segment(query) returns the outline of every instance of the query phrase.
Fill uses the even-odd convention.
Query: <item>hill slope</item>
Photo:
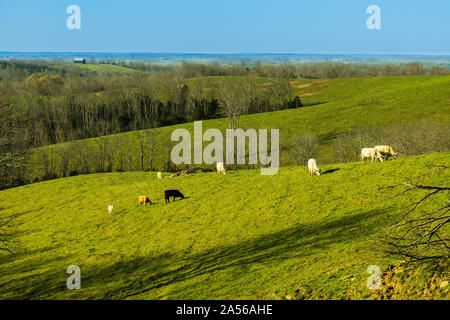
[[[15,217],[16,240],[21,244],[20,253],[15,257],[0,252],[0,298],[119,299],[280,299],[299,290],[307,292],[307,298],[369,298],[374,293],[366,288],[368,265],[379,265],[383,271],[395,261],[380,254],[374,241],[401,214],[397,209],[414,198],[409,196],[393,199],[388,191],[378,191],[379,186],[391,185],[420,176],[430,171],[425,164],[449,164],[449,152],[402,158],[382,163],[353,163],[323,166],[324,174],[319,177],[309,178],[306,167],[284,167],[274,176],[261,176],[257,170],[229,172],[220,176],[214,173],[192,175],[157,181],[155,173],[136,172],[86,175],[43,182],[8,190],[0,191],[0,217]],[[68,290],[66,286],[66,267],[77,264],[81,269],[81,290]],[[172,188],[181,190],[188,198],[165,205],[162,191]],[[433,174],[420,178],[430,184],[443,185],[450,180],[450,176]],[[149,207],[137,207],[137,196],[147,194],[155,204]],[[419,283],[408,298],[422,297],[420,289],[426,283]],[[106,212],[109,204],[116,206],[112,216]]]
[[[438,120],[448,125],[450,121],[450,76],[413,76],[409,77],[388,77],[347,79],[295,80],[292,84],[296,94],[301,96],[306,107],[242,116],[239,124],[243,129],[280,128],[281,165],[296,165],[296,158],[290,151],[293,137],[303,132],[313,132],[320,137],[321,150],[317,158],[320,163],[333,163],[338,162],[334,156],[333,145],[339,134],[351,132],[360,126],[376,126],[386,128],[406,121],[414,124],[427,119]],[[140,148],[136,132],[129,132],[109,137],[121,139],[109,142],[114,148],[112,157],[114,160],[113,171],[118,169],[121,156],[119,145],[122,144],[126,153],[127,165],[121,169],[128,171],[140,170],[139,158]],[[170,136],[176,128],[187,128],[193,134],[193,122],[157,129],[161,132],[156,139],[153,155],[153,170],[164,170],[167,158]],[[33,181],[36,177],[41,178],[44,174],[42,159],[38,153],[29,165],[28,180]],[[233,81],[234,77],[207,77],[189,80],[188,84],[199,83],[206,91],[218,81]],[[217,128],[223,131],[230,127],[227,119],[203,120],[203,132],[210,128]],[[396,137],[393,133],[389,138],[382,138],[368,145],[387,144],[393,146],[396,151],[403,152],[402,148],[397,144]],[[94,171],[94,163],[99,157],[97,139],[89,139],[93,159],[90,159],[90,172]],[[149,167],[148,145],[144,157],[144,169]],[[78,170],[77,161],[71,161],[69,171]],[[265,78],[255,78],[260,85],[264,85]],[[445,150],[433,150],[434,152],[449,151]]]

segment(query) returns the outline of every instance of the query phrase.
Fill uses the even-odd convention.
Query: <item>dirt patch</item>
[[[313,85],[310,83],[304,83],[306,84],[301,84],[296,86],[296,88],[301,89],[310,87]]]

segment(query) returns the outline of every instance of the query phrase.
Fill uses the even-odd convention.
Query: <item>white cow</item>
[[[113,213],[114,207],[113,205],[109,205],[108,208],[108,213],[111,214]]]
[[[160,179],[158,180],[163,179],[162,173],[161,172],[157,172],[157,179]]]
[[[319,176],[320,176],[321,171],[318,167],[317,162],[315,159],[309,159],[308,163],[309,173],[312,177],[315,173],[316,174]]]
[[[361,151],[360,160],[363,161],[367,158],[371,158],[373,163],[377,158],[381,162],[383,161],[383,157],[381,153],[375,148],[363,148]]]
[[[220,173],[226,174],[224,164],[221,162],[220,162],[216,164],[217,173],[221,174]]]
[[[383,146],[375,146],[374,148],[378,150],[381,154],[387,158],[391,156],[395,159],[396,159],[398,155],[399,154],[395,152],[392,147],[385,145]]]

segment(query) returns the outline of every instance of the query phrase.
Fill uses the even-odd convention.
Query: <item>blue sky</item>
[[[373,53],[450,54],[450,0],[442,0],[258,0],[126,0],[0,0],[0,51],[54,51],[115,52],[183,52],[206,53],[263,52],[284,53]],[[69,30],[66,26],[67,15],[66,8],[73,3],[81,8],[81,30]],[[381,30],[367,30],[367,7],[374,4],[381,8]]]

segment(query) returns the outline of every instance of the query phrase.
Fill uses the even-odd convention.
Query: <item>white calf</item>
[[[157,172],[157,179],[163,179],[162,173],[161,172]]]
[[[111,214],[113,213],[114,206],[113,205],[109,205],[108,208],[108,213]]]

